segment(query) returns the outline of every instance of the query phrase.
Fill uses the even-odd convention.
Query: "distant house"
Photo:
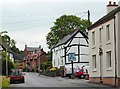
[[[46,56],[46,52],[44,52],[43,48],[42,50],[40,46],[38,47],[27,47],[27,45],[25,45],[24,53],[23,66],[27,68],[28,70],[33,71],[31,70],[36,70],[37,67],[41,65],[40,64],[47,61]]]
[[[79,66],[88,65],[88,37],[80,30],[76,30],[70,34],[66,36],[55,45],[52,49],[52,66],[55,67],[60,68],[61,66],[65,66],[70,64],[71,66],[71,60],[70,62],[68,57],[69,53],[74,53],[75,55],[76,60],[73,61],[73,64]]]
[[[9,51],[7,51],[9,53],[7,53],[9,57],[10,60],[11,58],[11,60],[14,64],[14,60],[13,53]],[[0,45],[0,59],[2,59],[2,54],[1,54],[4,49],[6,51],[6,49],[4,45]]]
[[[90,74],[90,82],[94,82],[107,84],[115,86],[120,86],[120,6],[116,5],[116,3],[109,2],[109,4],[107,6],[107,14],[101,18],[91,26],[87,29],[89,29],[89,56]]]
[[[24,57],[24,55],[22,54],[17,54],[13,53],[14,62],[21,63]]]

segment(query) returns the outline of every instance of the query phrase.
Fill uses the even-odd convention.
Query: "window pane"
[[[110,39],[110,25],[107,25],[106,28],[106,37],[107,35],[106,40],[109,41]]]
[[[102,37],[101,34],[102,36],[101,31],[101,27],[99,30],[99,40],[100,44],[102,41]]]
[[[111,67],[111,51],[107,52],[107,64],[108,68]]]
[[[92,61],[93,65],[92,63],[93,66],[93,69],[96,69],[96,55],[93,55],[92,58],[93,59]]]
[[[95,45],[95,32],[92,32],[92,44]]]

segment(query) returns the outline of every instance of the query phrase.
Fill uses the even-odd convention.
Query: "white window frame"
[[[110,40],[110,24],[106,25],[106,41],[109,42]]]
[[[92,66],[93,70],[96,70],[97,66],[96,54],[95,54],[93,55],[92,56]]]
[[[95,31],[93,31],[92,34],[92,45],[95,46]]]
[[[100,28],[99,31],[99,42],[101,45],[102,41],[102,28]]]
[[[112,52],[111,51],[107,51],[106,53],[106,57],[107,61],[106,60],[107,65],[107,69],[110,69],[112,66]],[[110,52],[110,56],[109,54]]]

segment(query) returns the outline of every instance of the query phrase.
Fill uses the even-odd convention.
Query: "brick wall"
[[[115,78],[104,78],[102,79],[104,84],[106,84],[110,85],[115,86]]]
[[[115,86],[115,78],[102,78],[103,84],[106,84],[110,85]],[[90,77],[89,82],[96,83],[100,83],[100,78],[91,78]],[[120,87],[120,78],[117,78],[116,82],[116,86],[119,87]]]
[[[117,78],[117,86],[120,87],[120,78]]]
[[[100,83],[100,78],[90,78],[89,81],[90,82],[96,83]]]

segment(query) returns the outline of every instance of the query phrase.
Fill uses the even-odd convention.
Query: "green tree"
[[[86,34],[87,34],[86,30],[89,25],[89,21],[85,19],[82,19],[74,15],[64,15],[56,19],[55,23],[54,21],[54,25],[55,26],[51,27],[51,31],[47,34],[46,39],[48,47],[49,48],[51,49],[52,47],[53,46],[57,44],[59,40],[63,38],[65,36],[69,34],[74,31],[74,30],[79,29],[85,33]]]
[[[50,61],[48,61],[41,64],[41,69],[44,71],[46,71],[47,68],[51,66],[52,66],[52,62]]]
[[[4,50],[2,53],[2,75],[5,75],[6,73],[6,52]],[[10,75],[10,70],[14,68],[14,65],[12,61],[10,60],[12,59],[7,58],[8,60],[7,59],[8,65],[8,72]]]
[[[22,54],[23,52],[19,50],[16,46],[16,41],[15,40],[10,38],[8,35],[4,35],[3,37],[2,35],[2,44],[6,47],[4,48],[8,48],[8,51],[11,51],[17,54]]]

